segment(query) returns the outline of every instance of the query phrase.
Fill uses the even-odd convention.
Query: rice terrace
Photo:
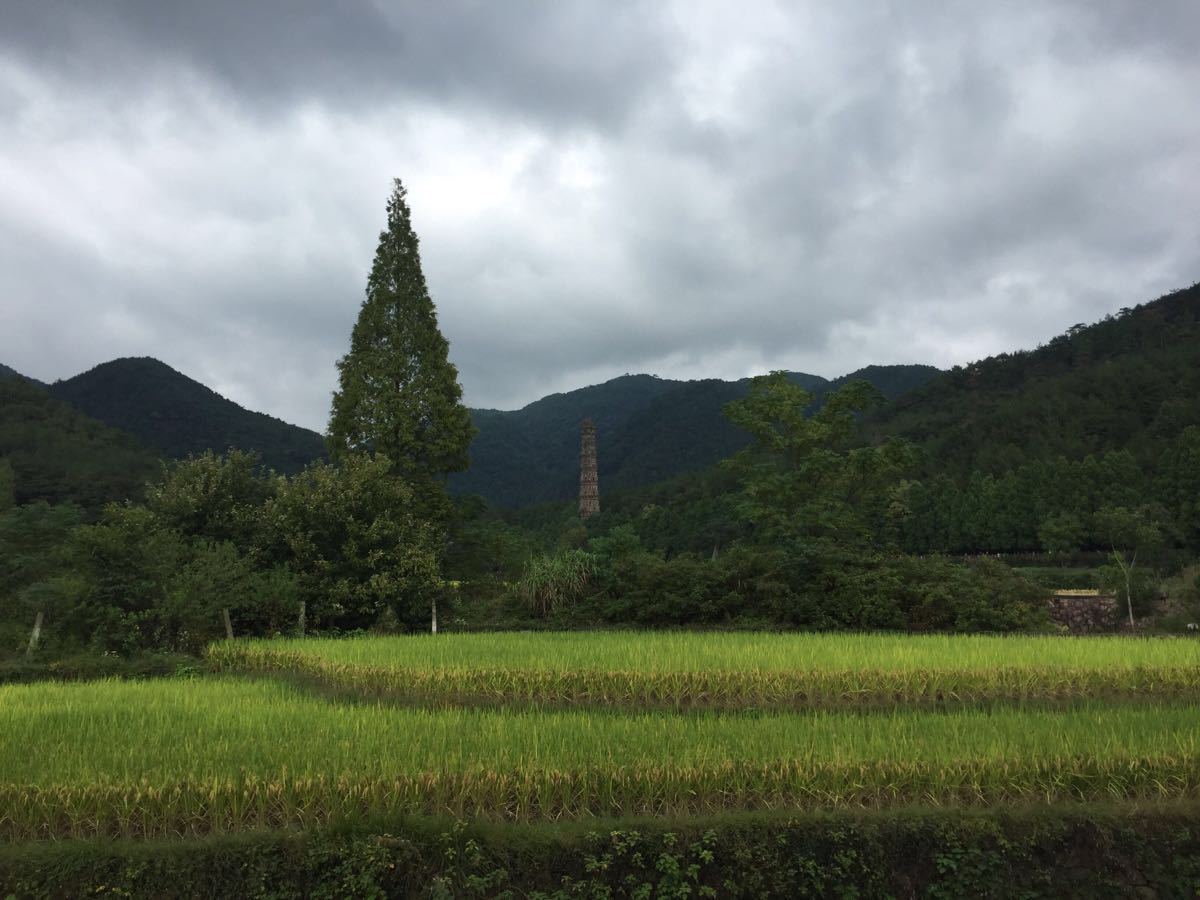
[[[208,648],[209,675],[170,679],[0,686],[0,839],[19,842],[76,839],[176,839],[428,819],[533,825],[540,823],[674,822],[758,813],[772,818],[835,813],[1057,809],[1119,804],[1137,810],[1200,800],[1200,645],[1195,640],[1096,638],[627,632],[623,633],[509,633],[218,642]]]

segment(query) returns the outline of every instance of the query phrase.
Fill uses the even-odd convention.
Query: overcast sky
[[[63,379],[113,357],[153,355],[244,405],[323,431],[336,372],[360,304],[393,175],[406,182],[428,282],[470,405],[505,408],[628,372],[731,378],[782,367],[834,377],[870,363],[921,362],[944,366],[1038,343],[1067,328],[1200,280],[1200,4],[1192,0],[1071,0],[819,3],[695,2],[352,2],[348,0],[0,0],[0,361],[41,380]]]

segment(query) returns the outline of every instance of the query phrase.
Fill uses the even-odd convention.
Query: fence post
[[[226,634],[226,638],[232,640],[234,636],[229,611],[227,607],[222,609],[223,620]]]
[[[297,625],[298,635],[302,638],[305,634],[306,622],[306,601],[302,599],[299,603],[299,609]]]

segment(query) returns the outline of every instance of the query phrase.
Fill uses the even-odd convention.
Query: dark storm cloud
[[[259,113],[271,114],[308,100],[326,101],[344,109],[374,105],[408,95],[443,103],[463,103],[500,115],[530,116],[543,121],[606,123],[623,118],[643,87],[655,83],[670,62],[657,22],[642,7],[576,2],[532,3],[487,2],[378,4],[365,0],[208,0],[204,2],[129,0],[81,4],[72,0],[40,0],[36,3],[5,3],[5,27],[0,33],[6,52],[57,71],[69,78],[143,84],[189,72]]]
[[[118,355],[154,354],[247,405],[320,428],[370,262],[390,176],[406,179],[431,290],[470,404],[505,407],[633,370],[679,377],[735,377],[780,366],[834,376],[872,362],[954,363],[1040,342],[1069,327],[1200,278],[1200,123],[1193,114],[1200,7],[1191,2],[1058,2],[913,4],[529,3],[208,2],[0,3],[0,361],[50,380]]]

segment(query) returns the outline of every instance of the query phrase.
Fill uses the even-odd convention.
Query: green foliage
[[[170,653],[137,654],[129,657],[100,652],[81,652],[60,655],[48,660],[44,654],[29,658],[23,656],[8,660],[0,660],[0,684],[25,684],[47,681],[88,681],[119,678],[134,679],[166,677],[190,677],[198,671],[198,661],[194,656]]]
[[[37,611],[47,612],[47,606],[55,606],[56,597],[46,595],[46,587],[38,587],[41,583],[61,573],[67,562],[66,545],[68,537],[81,520],[81,510],[72,506],[51,506],[43,502],[37,502],[0,511],[0,657],[24,648]]]
[[[391,607],[402,624],[413,628],[426,621],[431,593],[439,588],[437,531],[419,516],[412,488],[394,472],[394,468],[386,456],[351,454],[335,466],[318,462],[284,484],[264,504],[262,514],[266,558],[286,565],[298,576],[310,620],[316,627],[365,628],[375,623],[386,607]]]
[[[233,542],[245,551],[253,547],[257,538],[259,508],[277,491],[278,481],[260,472],[258,455],[237,450],[219,456],[209,451],[172,464],[161,479],[147,488],[146,505],[162,524],[190,538]]]
[[[449,524],[449,539],[444,557],[444,564],[447,578],[456,581],[491,581],[499,583],[517,579],[533,550],[533,543],[528,533],[505,522],[495,511],[488,509],[483,498],[468,496],[453,499]]]
[[[144,482],[156,473],[160,465],[153,454],[139,445],[131,436],[101,424],[47,394],[43,388],[21,379],[0,378],[0,509],[10,497],[17,505],[40,501],[52,504],[72,503],[90,512],[97,512],[106,502],[140,498]]]
[[[552,555],[542,554],[530,558],[516,588],[535,614],[544,616],[562,609],[576,602],[588,587],[595,573],[595,557],[590,553],[580,550],[565,550]]]
[[[189,550],[180,533],[162,527],[153,514],[144,507],[111,505],[97,524],[75,529],[68,546],[72,563],[69,575],[49,582],[55,600],[47,623],[57,631],[75,638],[81,645],[128,654],[144,649],[175,649],[170,639],[178,634],[169,617],[163,617],[173,579],[190,557]],[[215,627],[209,636],[216,636]]]
[[[1117,507],[1105,507],[1096,514],[1097,527],[1111,549],[1110,560],[1119,577],[1110,570],[1105,578],[1109,585],[1123,587],[1130,627],[1135,627],[1135,584],[1143,581],[1136,592],[1143,597],[1142,607],[1144,611],[1146,589],[1143,578],[1144,569],[1138,569],[1138,556],[1163,544],[1162,511],[1154,506],[1144,505],[1137,508]]]
[[[499,829],[461,821],[227,838],[137,842],[63,842],[0,848],[0,892],[32,899],[98,895],[174,898],[223,896],[262,900],[347,897],[525,897],[553,900],[608,897],[853,898],[913,897],[1033,900],[1068,897],[1187,898],[1200,889],[1200,831],[1193,808],[1062,807],[1011,815],[974,815],[952,810],[922,815],[722,818],[673,823],[617,823],[584,829],[574,827]]]
[[[827,397],[823,408],[808,416],[812,396],[789,380],[784,372],[754,379],[748,396],[725,407],[731,421],[754,437],[754,443],[728,462],[744,485],[738,511],[755,526],[758,537],[773,542],[787,541],[847,548],[871,543],[873,532],[872,523],[879,515],[891,491],[914,461],[907,443],[891,440],[879,446],[846,448],[854,432],[855,416],[882,398],[866,381],[852,381]]]
[[[435,310],[421,268],[417,235],[413,232],[405,188],[397,178],[387,204],[387,229],[381,233],[364,300],[352,333],[350,350],[338,363],[340,388],[335,392],[329,426],[331,451],[340,459],[352,454],[375,451],[390,459],[397,472],[411,482],[423,484],[468,467],[467,449],[475,432],[463,403],[456,368],[448,361],[448,344],[438,328]]]
[[[1127,449],[1141,468],[1150,469],[1181,431],[1200,422],[1200,285],[1194,285],[1088,326],[1078,325],[1034,351],[1002,354],[938,376],[873,417],[874,432],[905,437],[922,446],[928,461],[927,473],[940,472],[962,481],[974,471],[996,475],[1029,463],[1061,457],[1076,460]]]
[[[1050,514],[1042,523],[1038,531],[1038,536],[1042,546],[1049,553],[1060,556],[1064,556],[1078,550],[1082,545],[1086,537],[1086,529],[1080,518],[1071,512],[1061,510]]]
[[[1169,444],[1159,460],[1157,493],[1169,511],[1172,519],[1177,525],[1187,546],[1200,549],[1200,426],[1188,426]]]
[[[6,458],[0,458],[0,514],[15,505],[15,475],[11,463]]]
[[[87,648],[129,655],[147,651],[196,653],[224,633],[221,610],[229,608],[236,630],[265,634],[295,619],[297,588],[291,573],[279,567],[260,569],[228,541],[190,540],[146,507],[109,506],[97,524],[75,527],[79,516],[71,507],[25,506],[0,517],[0,546],[7,550],[4,572],[13,600],[0,603],[0,621],[15,621],[26,627],[36,611],[45,613],[48,646],[58,652]]]
[[[747,446],[751,437],[724,417],[721,410],[729,402],[746,396],[750,379],[729,382],[712,379],[682,382],[645,375],[626,375],[601,384],[543,398],[517,411],[471,410],[471,415],[480,432],[471,446],[471,468],[450,478],[453,492],[480,494],[497,506],[513,508],[574,497],[578,484],[577,458],[580,420],[592,417],[597,426],[599,472],[605,507],[615,491],[650,485],[688,473],[699,472]],[[789,373],[788,378],[814,395],[814,408],[820,406],[824,396],[846,383],[860,378],[870,382],[888,398],[896,397],[939,373],[929,366],[873,366],[834,381],[802,373]]]
[[[321,435],[261,413],[249,411],[153,358],[123,358],[104,363],[82,374],[50,386],[48,390],[55,397],[99,421],[135,436],[141,443],[175,460],[207,452],[223,453],[232,448],[256,453],[267,467],[283,473],[298,473],[306,464],[327,455]]]

